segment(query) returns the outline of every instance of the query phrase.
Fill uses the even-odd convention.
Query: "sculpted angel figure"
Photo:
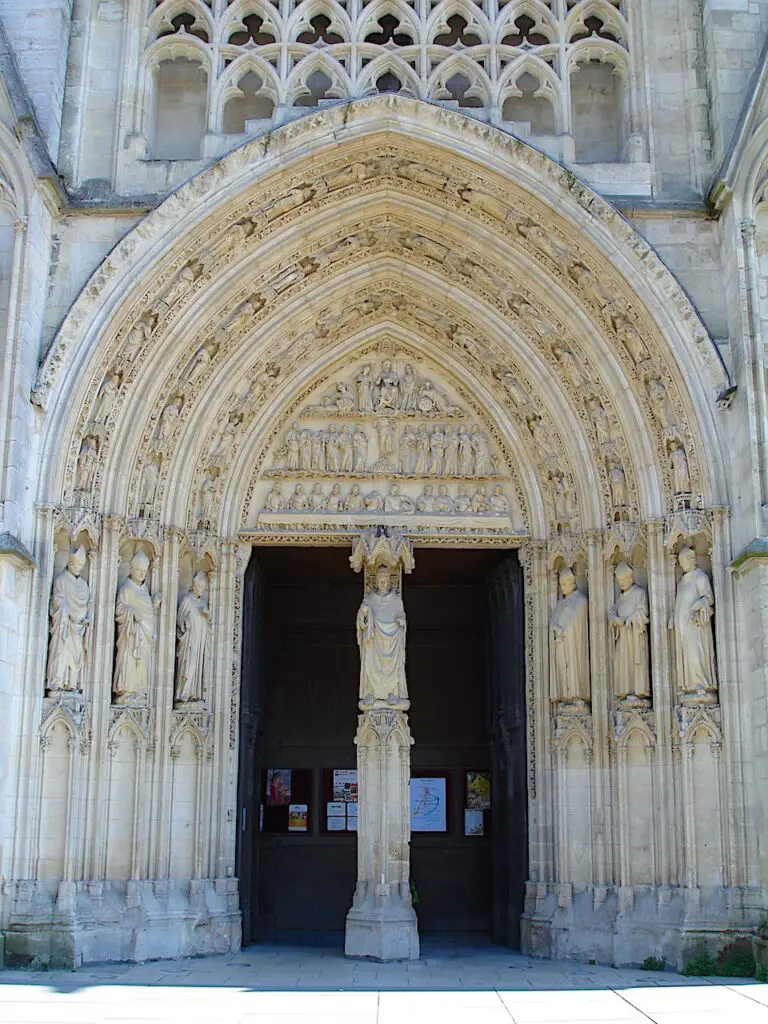
[[[390,569],[385,565],[379,565],[376,570],[374,587],[365,598],[358,611],[356,624],[361,663],[359,700],[361,708],[385,705],[401,705],[408,700],[405,670],[406,650],[406,618],[401,596],[392,590]]]
[[[149,568],[149,558],[143,551],[137,551],[130,563],[129,576],[118,590],[115,613],[117,637],[113,691],[115,703],[127,703],[144,700],[147,694],[152,653],[156,637],[156,611],[160,603],[160,595],[151,596],[146,581]]]
[[[650,689],[647,630],[649,621],[648,597],[646,591],[635,582],[633,569],[624,561],[616,566],[614,573],[620,592],[617,601],[609,610],[608,617],[615,646],[613,660],[615,693],[621,701],[633,698],[650,699]]]
[[[58,691],[78,692],[82,690],[83,671],[87,655],[90,624],[90,588],[81,575],[87,559],[86,550],[82,545],[70,553],[66,568],[54,579],[50,604],[50,636],[47,671],[47,687],[49,692]]]
[[[679,552],[678,561],[683,573],[678,584],[674,612],[668,626],[675,632],[677,653],[678,681],[680,692],[704,703],[716,702],[717,685],[712,624],[714,609],[714,596],[710,579],[705,571],[697,567],[695,551],[687,545]]]
[[[175,692],[175,703],[183,703],[202,700],[204,695],[203,686],[203,675],[211,637],[210,614],[204,596],[208,581],[207,573],[199,570],[194,576],[188,591],[179,604],[177,615],[177,668]]]
[[[566,567],[559,574],[560,595],[550,620],[551,656],[551,694],[554,701],[580,707],[587,704],[590,699],[589,647],[588,640],[588,598],[578,589],[575,574]]]

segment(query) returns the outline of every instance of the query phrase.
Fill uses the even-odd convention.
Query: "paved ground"
[[[385,965],[345,960],[337,950],[268,945],[254,946],[234,956],[132,965],[115,965],[71,971],[0,971],[0,1023],[5,1024],[79,1024],[181,1021],[185,1024],[429,1024],[544,1024],[548,1022],[649,1024],[768,1024],[768,985],[715,979],[689,979],[674,975],[533,960],[500,948],[425,941],[418,963]]]

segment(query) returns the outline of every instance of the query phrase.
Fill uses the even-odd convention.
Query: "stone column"
[[[352,906],[346,918],[345,955],[382,961],[413,959],[420,957],[416,915],[411,902],[409,869],[410,811],[409,791],[411,738],[407,713],[409,706],[405,682],[405,618],[401,597],[402,571],[411,572],[414,562],[410,543],[398,533],[375,528],[365,531],[354,545],[351,563],[355,572],[365,568],[365,595],[357,619],[357,632],[361,655],[360,712],[355,740],[357,751],[359,814],[358,829],[358,877]]]

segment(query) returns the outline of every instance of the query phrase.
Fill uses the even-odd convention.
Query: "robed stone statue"
[[[76,550],[71,552],[65,569],[54,578],[50,606],[50,638],[47,669],[47,688],[49,692],[64,691],[81,692],[85,660],[87,655],[90,623],[90,588],[81,575],[87,556],[85,549],[82,545]]]
[[[714,596],[710,579],[706,572],[697,567],[695,550],[687,546],[679,552],[678,561],[683,573],[677,588],[674,614],[669,624],[676,634],[676,641],[679,691],[695,703],[715,703],[717,699],[717,683],[712,625],[712,618],[714,611]]]
[[[117,639],[113,694],[115,703],[131,703],[144,701],[147,694],[151,661],[156,635],[156,609],[160,602],[159,594],[152,599],[146,581],[150,560],[144,552],[138,551],[131,561],[128,577],[118,590],[115,616],[117,627]]]
[[[560,595],[550,620],[551,656],[551,669],[552,673],[551,698],[565,708],[585,710],[590,700],[590,684],[588,626],[588,598],[578,589],[576,579],[572,571],[566,568],[559,573]]]
[[[379,565],[376,570],[374,587],[364,599],[357,614],[357,633],[361,662],[359,699],[361,708],[402,705],[408,699],[405,669],[406,647],[406,618],[401,596],[392,589],[390,569],[385,565]]]
[[[624,561],[616,566],[614,573],[620,592],[617,601],[609,610],[609,622],[615,645],[613,662],[615,691],[618,698],[629,703],[647,704],[650,698],[650,688],[647,629],[649,621],[648,597],[646,591],[635,582],[633,569]]]
[[[211,636],[210,613],[203,597],[207,582],[206,572],[198,571],[194,576],[189,590],[179,604],[177,615],[177,669],[175,693],[176,704],[203,700],[203,674]]]

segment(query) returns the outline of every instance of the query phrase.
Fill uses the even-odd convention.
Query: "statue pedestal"
[[[419,958],[419,944],[416,915],[411,902],[409,874],[410,809],[409,802],[410,756],[411,737],[406,712],[387,708],[365,709],[360,715],[356,738],[358,774],[358,878],[352,907],[346,916],[345,955],[352,957],[369,958],[382,961]]]

